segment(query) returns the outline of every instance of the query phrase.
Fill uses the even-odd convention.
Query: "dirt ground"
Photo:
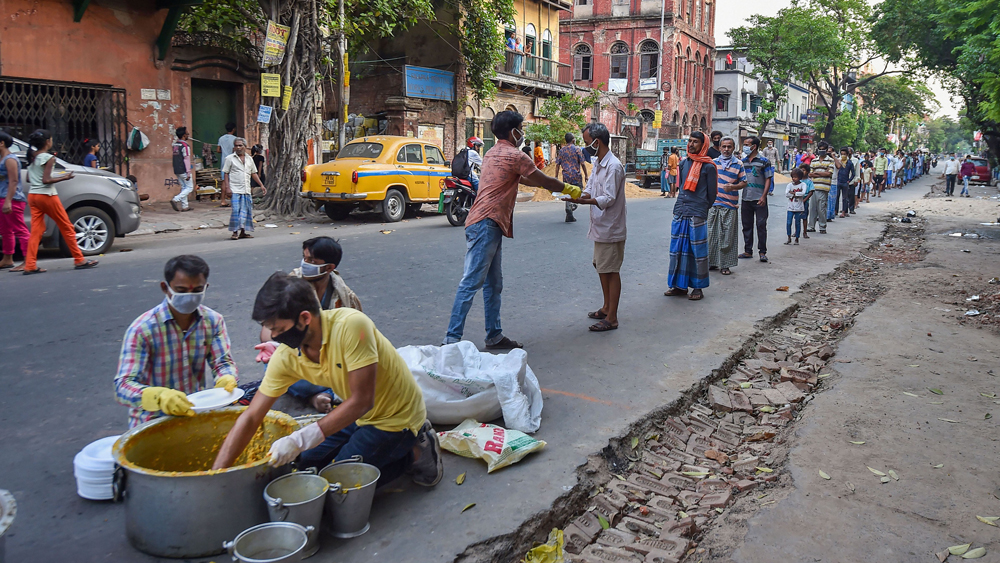
[[[937,193],[910,207],[925,219],[921,257],[906,256],[881,281],[886,292],[860,314],[837,350],[829,386],[806,407],[786,441],[787,459],[779,485],[767,491],[763,500],[756,495],[742,496],[700,540],[698,553],[688,561],[935,562],[943,559],[949,546],[968,544],[987,551],[981,561],[1000,561],[1000,530],[976,518],[1000,516],[1000,478],[996,471],[1000,450],[995,415],[1000,415],[1000,345],[993,313],[1000,286],[989,281],[1000,274],[1000,227],[979,225],[998,211],[994,188],[979,188],[972,198],[943,198]],[[948,236],[955,232],[979,234],[976,238]],[[892,475],[887,483],[868,468]],[[980,310],[980,315],[966,316],[967,310]]]

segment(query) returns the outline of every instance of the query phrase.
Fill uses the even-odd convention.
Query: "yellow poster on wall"
[[[291,86],[285,85],[283,91],[282,100],[281,105],[281,109],[286,112],[289,108],[293,89]]]
[[[656,110],[654,113],[654,117],[652,125],[652,128],[657,129],[661,128],[662,124],[662,118],[663,112],[660,110]]]
[[[275,74],[261,73],[261,96],[266,97],[281,97],[281,78],[279,74]]]

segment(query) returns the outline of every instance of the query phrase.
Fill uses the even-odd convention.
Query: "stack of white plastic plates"
[[[76,479],[78,495],[83,498],[91,500],[108,500],[113,498],[112,482],[115,468],[115,463],[112,454],[112,447],[119,436],[111,436],[93,442],[82,449],[74,458],[74,475]]]

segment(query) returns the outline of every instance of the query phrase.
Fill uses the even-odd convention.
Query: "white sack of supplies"
[[[398,349],[422,390],[429,420],[436,424],[456,424],[468,419],[488,421],[503,417],[505,427],[527,433],[536,432],[540,426],[543,401],[538,381],[528,364],[526,351],[519,349],[497,355],[479,351],[472,342],[462,341],[457,343],[440,346],[409,346]]]

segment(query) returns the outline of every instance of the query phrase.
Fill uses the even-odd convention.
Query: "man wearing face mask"
[[[407,470],[417,485],[435,486],[444,474],[437,435],[426,417],[423,395],[414,377],[393,345],[362,312],[348,308],[322,311],[314,289],[305,281],[277,272],[267,280],[256,296],[252,317],[270,331],[273,339],[281,343],[270,360],[259,390],[227,436],[213,464],[213,469],[229,468],[243,451],[275,402],[293,383],[303,380],[332,388],[345,402],[319,420],[273,443],[269,452],[271,466],[284,466],[299,457],[300,467],[320,467],[358,455],[381,471],[379,486],[389,482]]]
[[[757,243],[760,262],[767,263],[767,220],[769,215],[767,197],[772,187],[774,170],[771,162],[759,156],[758,151],[760,144],[760,139],[754,135],[744,140],[742,162],[746,172],[747,186],[743,189],[741,206],[740,210],[744,243],[744,252],[737,256],[742,259],[752,258],[755,226],[757,233]]]
[[[342,307],[348,307],[361,311],[362,307],[359,299],[343,280],[336,269],[341,262],[343,252],[340,244],[334,238],[323,236],[303,241],[301,265],[291,272],[291,276],[304,278],[314,288],[323,310],[330,310]],[[289,394],[308,403],[319,412],[326,413],[332,410],[335,395],[329,388],[314,385],[306,381],[299,381],[289,388]],[[262,326],[260,336],[261,343],[254,347],[259,351],[256,362],[267,363],[279,344],[271,339],[270,331]]]
[[[507,350],[524,346],[520,343],[503,335],[500,319],[501,294],[503,287],[502,264],[502,238],[513,238],[513,213],[519,184],[542,188],[580,198],[582,188],[546,175],[537,169],[531,158],[517,149],[525,141],[522,128],[523,116],[514,111],[507,110],[499,113],[492,119],[491,128],[498,142],[484,155],[479,191],[466,220],[465,232],[467,248],[462,279],[457,289],[444,344],[456,343],[462,339],[466,319],[476,293],[482,288],[485,312],[486,336],[486,350]],[[597,152],[592,143],[585,151],[592,157]]]
[[[707,156],[712,159],[718,158],[722,154],[720,150],[720,146],[723,135],[720,131],[712,131],[710,135],[711,145],[708,150]]]
[[[874,187],[873,192],[880,198],[885,186],[885,176],[889,166],[889,161],[886,155],[886,148],[880,148],[878,155],[873,161],[874,181]]]
[[[840,167],[840,162],[829,155],[829,145],[826,141],[822,141],[817,145],[816,158],[812,162],[810,176],[814,183],[815,194],[810,198],[809,217],[807,232],[816,232],[816,223],[819,222],[819,234],[826,234],[826,230],[829,204],[829,198],[831,194],[831,186]]]
[[[208,284],[209,266],[199,256],[183,255],[169,259],[164,269],[164,281],[160,285],[166,297],[160,304],[139,316],[128,328],[123,339],[118,371],[115,380],[116,400],[129,408],[129,424],[130,428],[162,415],[193,416],[192,405],[186,395],[212,387],[223,388],[231,392],[236,386],[237,369],[230,354],[230,343],[223,316],[202,304]]]
[[[708,257],[710,270],[719,269],[722,275],[732,275],[731,268],[737,266],[740,194],[740,190],[747,186],[747,177],[741,159],[735,153],[736,141],[731,137],[724,137],[720,144],[722,155],[714,160],[717,171],[718,184],[717,197],[708,212]]]

